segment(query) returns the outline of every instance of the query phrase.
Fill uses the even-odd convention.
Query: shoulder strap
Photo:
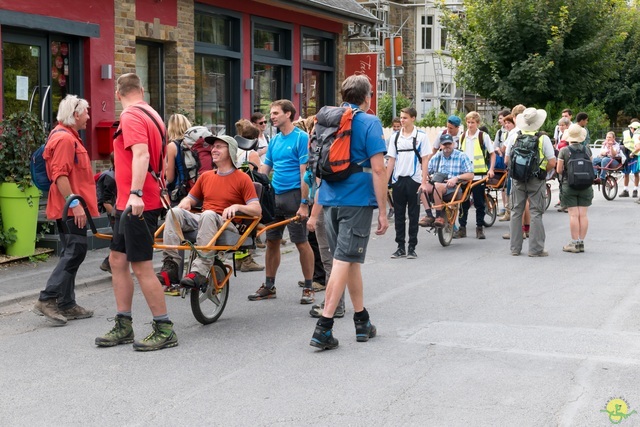
[[[138,105],[133,105],[137,108],[145,113],[153,122],[156,126],[161,137],[162,143],[158,174],[162,173],[162,161],[164,157],[166,143],[165,134],[163,133],[159,124],[153,115],[146,109]],[[157,175],[149,163],[148,170],[158,181],[158,178],[154,175]]]
[[[398,141],[400,134],[401,131],[397,131],[394,143],[396,152],[396,157],[397,159],[398,147]]]

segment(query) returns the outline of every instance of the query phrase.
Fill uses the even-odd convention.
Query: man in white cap
[[[627,130],[623,131],[623,143],[625,154],[628,159],[623,169],[624,178],[623,182],[624,186],[623,190],[618,197],[629,197],[629,192],[628,190],[630,178],[630,174],[634,174],[634,187],[632,197],[638,197],[638,186],[640,182],[640,165],[636,158],[632,157],[635,143],[634,139],[634,135],[640,128],[640,124],[639,120],[634,118],[629,125]]]
[[[547,170],[552,170],[556,163],[554,148],[548,136],[536,134],[538,130],[545,121],[547,114],[545,110],[532,108],[528,108],[516,117],[516,125],[520,131],[518,137],[511,141],[507,147],[505,161],[509,166],[514,155],[514,148],[521,148],[527,140],[527,136],[537,136],[537,145],[539,164],[539,170],[535,174],[524,179],[516,179],[512,170],[513,186],[511,194],[513,207],[510,222],[510,246],[511,254],[515,256],[520,255],[523,242],[523,235],[521,231],[522,217],[527,200],[529,200],[531,219],[530,224],[529,247],[528,256],[533,257],[543,257],[549,254],[544,250],[545,238],[545,232],[542,217],[545,209],[544,205],[545,181]]]
[[[203,246],[208,244],[224,222],[240,213],[251,216],[260,216],[262,211],[254,186],[249,176],[238,169],[237,155],[238,143],[233,137],[225,136],[214,136],[211,153],[213,162],[218,169],[203,173],[185,198],[167,214],[163,238],[164,245],[179,245],[181,240],[177,227],[181,228],[182,232],[197,231],[196,245]],[[196,288],[207,282],[207,275],[213,263],[213,258],[198,258],[193,262],[190,272],[180,281],[181,285]],[[163,250],[163,266],[161,272],[156,275],[163,285],[167,280],[173,283],[178,283],[180,256],[177,250]],[[202,202],[202,213],[190,213],[191,209]],[[229,232],[237,233],[236,227],[228,227]]]

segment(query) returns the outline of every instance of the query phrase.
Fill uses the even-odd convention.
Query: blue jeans
[[[603,180],[606,176],[606,172],[607,172],[605,168],[614,168],[618,166],[619,162],[613,158],[607,157],[595,157],[592,161],[596,175],[598,175],[598,171],[595,167],[600,166],[601,168],[599,172],[599,177]]]

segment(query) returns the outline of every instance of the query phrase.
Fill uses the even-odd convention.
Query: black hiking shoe
[[[356,332],[356,338],[358,342],[365,342],[372,338],[376,336],[377,330],[375,326],[371,324],[370,320],[363,321],[354,319],[355,326]]]
[[[170,259],[166,259],[163,261],[163,265],[160,272],[156,274],[156,276],[165,290],[172,287],[170,286],[180,283],[179,272],[179,268],[178,264],[174,261]]]
[[[319,348],[323,350],[327,350],[336,348],[339,344],[338,339],[334,338],[332,333],[332,329],[316,325],[310,344],[311,346]]]

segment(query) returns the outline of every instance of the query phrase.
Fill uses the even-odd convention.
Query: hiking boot
[[[531,257],[547,257],[549,255],[548,252],[544,251],[536,253],[529,253],[528,256]]]
[[[315,281],[313,281],[312,286],[313,291],[316,292],[321,292],[325,290],[326,289],[326,285],[323,284]]]
[[[622,191],[618,197],[629,197],[629,193],[626,189]]]
[[[434,227],[444,227],[445,223],[445,221],[443,217],[437,217],[436,219],[435,217],[434,224],[433,222]]]
[[[319,305],[313,305],[312,308],[309,313],[311,317],[318,318],[322,317],[324,307],[324,303],[323,303]],[[334,318],[340,318],[344,317],[345,311],[345,307],[343,306],[338,306],[335,311],[333,317]]]
[[[76,305],[73,307],[59,312],[68,320],[83,319],[92,317],[94,313],[92,310],[88,310],[78,305]]]
[[[115,325],[110,331],[103,336],[95,338],[95,345],[102,347],[110,347],[122,344],[129,344],[134,342],[134,332],[132,326],[132,320],[131,318],[118,315],[113,319],[107,319],[110,320],[115,320]]]
[[[180,281],[180,285],[186,287],[197,289],[199,289],[208,284],[207,278],[201,274],[197,272],[190,272]]]
[[[170,288],[171,285],[180,283],[179,272],[179,267],[177,263],[171,259],[166,259],[163,261],[163,265],[159,273],[155,274],[161,284],[165,288]]]
[[[35,304],[33,308],[34,313],[44,316],[52,325],[57,326],[64,326],[67,322],[67,318],[60,312],[58,308],[56,299],[49,299],[45,301],[38,300]]]
[[[477,227],[476,230],[476,238],[479,239],[486,239],[486,237],[483,230],[483,227]]]
[[[633,190],[632,195],[633,198],[637,198],[638,196],[638,190]]]
[[[506,240],[510,240],[510,233],[504,233],[502,236],[502,238]]]
[[[577,245],[580,253],[585,252],[584,247],[584,242],[579,242]]]
[[[416,259],[417,257],[417,255],[414,248],[410,247],[409,246],[407,253],[407,259]]]
[[[240,266],[240,271],[242,272],[261,271],[265,269],[265,266],[257,264],[253,259],[251,256],[250,256],[243,259]]]
[[[315,300],[314,295],[314,291],[311,289],[307,288],[303,288],[302,293],[301,299],[300,300],[300,304],[311,304],[316,301]]]
[[[406,253],[404,249],[405,248],[398,248],[396,252],[394,252],[391,256],[392,259],[398,259],[396,258],[406,257]]]
[[[153,320],[152,325],[153,331],[141,341],[134,341],[133,346],[134,350],[141,351],[148,351],[161,350],[159,349],[174,347],[178,345],[178,340],[173,328],[173,323],[169,321],[157,321]]]
[[[462,227],[462,226],[452,235],[453,239],[467,238],[466,230],[466,227]]]
[[[323,350],[327,350],[336,348],[339,344],[338,340],[334,338],[332,333],[332,329],[316,325],[310,344],[311,346],[319,348]]]
[[[392,208],[390,208],[388,212],[387,217],[388,219],[392,219],[394,216],[394,209]]]
[[[511,216],[510,211],[511,210],[506,210],[503,216],[501,216],[498,220],[501,222],[510,221]]]
[[[256,292],[248,296],[248,300],[255,301],[267,299],[276,299],[276,287],[269,289],[263,284]]]
[[[580,251],[579,244],[575,242],[571,242],[564,246],[563,246],[562,250],[565,252],[574,253],[579,253]]]
[[[365,342],[372,338],[376,336],[377,330],[375,326],[371,324],[370,320],[363,321],[354,319],[355,326],[356,332],[356,338],[358,342]]]
[[[100,266],[99,268],[103,271],[110,273],[111,273],[111,269],[109,260],[109,256],[107,256],[103,261]]]
[[[418,225],[422,227],[428,227],[432,226],[435,221],[435,218],[431,216],[426,215],[419,220]]]
[[[529,232],[525,231],[523,231],[523,239],[525,239],[529,238]]]

